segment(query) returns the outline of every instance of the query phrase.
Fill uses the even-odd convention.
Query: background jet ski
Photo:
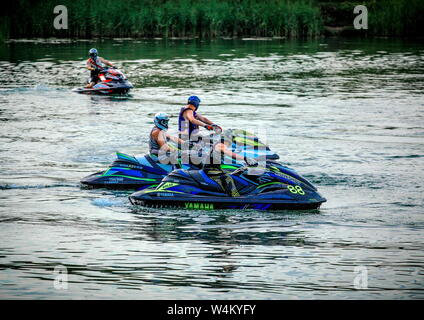
[[[100,81],[91,88],[76,88],[71,91],[79,93],[84,93],[107,94],[124,94],[128,93],[133,86],[128,80],[124,74],[120,70],[113,68],[104,68],[99,74]]]
[[[117,151],[116,158],[107,170],[97,172],[86,177],[81,180],[81,184],[95,188],[124,189],[141,189],[159,184],[164,177],[177,167],[171,164],[162,164],[156,156],[147,155],[140,157],[131,156]],[[231,148],[233,152],[249,157],[260,159],[266,158],[268,162],[267,166],[272,167],[278,170],[285,167],[271,159],[277,159],[280,157],[273,152],[256,137],[245,130],[232,130],[234,140]],[[227,171],[233,171],[245,164],[226,157],[221,165],[221,169]],[[183,164],[182,169],[200,169],[199,166]],[[177,148],[179,147],[170,140],[169,144]],[[209,150],[201,150],[206,153]]]
[[[236,186],[231,190],[232,196],[216,180],[205,174],[204,170],[175,170],[165,177],[157,187],[153,187],[138,191],[129,196],[130,201],[132,204],[150,207],[178,207],[190,209],[202,209],[206,210],[223,209],[248,209],[271,210],[302,210],[319,208],[322,203],[326,201],[312,184],[292,170],[288,168],[281,171],[271,170],[266,170],[260,174],[250,174],[245,166],[231,173]]]

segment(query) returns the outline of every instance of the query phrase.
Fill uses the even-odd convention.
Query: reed
[[[69,17],[69,30],[55,30],[53,26],[53,9],[57,4],[57,0],[15,0],[6,10],[0,22],[0,38],[45,37],[77,37],[82,38],[105,37],[191,37],[209,38],[220,37],[274,37],[307,38],[316,37],[323,34],[323,24],[351,25],[354,18],[353,9],[359,2],[340,0],[103,0],[99,2],[80,0],[62,0],[61,4],[67,5]],[[369,8],[369,29],[361,35],[408,36],[421,36],[424,31],[424,0],[366,0],[361,2]]]
[[[420,0],[388,0],[378,1],[374,0],[369,2],[369,30],[373,35],[390,36],[422,36],[424,32],[424,1]]]
[[[39,1],[21,0],[15,2],[11,10],[11,37],[44,37],[53,36],[90,38],[95,36],[108,37],[211,37],[228,36],[232,37],[247,36],[270,36],[311,37],[318,36],[321,31],[321,18],[319,9],[316,5],[315,0],[160,0],[129,0],[125,1],[113,0],[104,0],[97,2],[78,0],[65,0],[60,2],[68,7],[69,21],[69,30],[54,30],[53,25],[53,9],[58,1],[48,0]]]

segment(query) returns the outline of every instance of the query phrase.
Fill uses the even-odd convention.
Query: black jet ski
[[[174,207],[178,208],[211,210],[220,209],[247,209],[270,210],[296,210],[317,209],[326,199],[322,197],[311,183],[291,169],[287,168],[282,169],[252,168],[242,167],[231,173],[234,182],[230,188],[223,186],[226,180],[219,177],[208,176],[203,170],[188,170],[178,169],[173,171],[157,186],[138,191],[129,196],[131,204],[151,207]]]
[[[81,180],[81,184],[95,188],[124,189],[142,189],[150,186],[159,184],[164,177],[177,167],[171,164],[164,164],[160,162],[157,156],[151,155],[145,155],[141,157],[134,157],[117,151],[116,158],[108,169],[89,175]],[[234,141],[231,147],[232,151],[247,157],[252,157],[259,160],[265,158],[269,162],[269,166],[279,167],[282,165],[272,160],[280,158],[273,152],[255,136],[247,131],[235,129],[226,129],[232,131]],[[221,165],[221,169],[228,171],[233,171],[244,164],[226,157]],[[181,169],[200,169],[200,165],[198,166],[191,164],[181,164]],[[171,142],[169,142],[175,148],[179,147]]]
[[[133,86],[128,80],[124,74],[119,70],[115,68],[104,68],[99,72],[99,76],[100,81],[91,88],[76,88],[71,91],[79,93],[83,93],[92,94],[90,93],[99,94],[124,94],[128,93]]]

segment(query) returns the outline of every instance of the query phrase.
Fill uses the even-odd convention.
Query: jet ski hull
[[[229,174],[214,175],[208,176],[204,170],[174,170],[164,178],[158,186],[144,189],[130,195],[129,199],[132,204],[150,207],[176,207],[190,209],[203,209],[207,210],[224,209],[247,209],[270,210],[300,210],[317,209],[326,199],[322,197],[311,183],[292,171],[275,171],[264,168],[258,171],[251,171],[244,166]]]
[[[118,175],[114,175],[108,176],[106,171],[102,171],[90,175],[84,178],[80,181],[82,185],[92,188],[104,188],[117,190],[120,189],[127,189],[140,190],[147,187],[154,186],[160,183],[164,176],[160,175],[156,178],[143,178],[134,176]]]
[[[92,88],[76,88],[71,90],[78,93],[91,94],[103,94],[101,95],[110,94],[126,94],[134,87],[128,80],[125,76],[120,70],[113,68],[105,68],[98,73],[99,82],[95,84]],[[92,79],[88,79],[88,84]]]
[[[153,194],[140,191],[133,194],[129,197],[130,202],[134,205],[149,207],[161,207],[206,210],[232,209],[279,210],[306,210],[317,209],[327,200],[316,193],[315,198],[304,201],[284,199],[272,199],[247,197],[222,197],[188,196],[181,196],[177,194],[166,194],[159,192]],[[143,191],[149,191],[147,189]]]
[[[139,190],[159,184],[162,179],[173,169],[173,165],[165,165],[159,163],[149,155],[145,155],[144,157],[137,158],[118,152],[117,153],[117,158],[107,170],[98,172],[85,177],[80,181],[82,185],[94,188],[123,189],[130,189]]]
[[[97,84],[92,88],[76,88],[72,90],[73,92],[85,94],[98,94],[102,95],[115,94],[127,94],[133,87],[131,83],[127,82],[121,82],[117,83],[111,82],[107,82],[109,83],[101,83]]]

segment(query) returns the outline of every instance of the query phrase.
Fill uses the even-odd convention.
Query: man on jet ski
[[[167,143],[170,140],[180,144],[184,142],[180,139],[173,136],[166,132],[168,129],[169,116],[166,113],[160,112],[155,114],[154,119],[154,126],[151,131],[149,137],[149,149],[150,155],[158,156],[160,161],[164,156],[169,157],[170,152],[176,150],[173,148]]]
[[[199,127],[203,127],[208,130],[213,131],[211,130],[222,132],[222,128],[214,123],[210,120],[204,116],[200,115],[197,111],[201,101],[197,96],[190,96],[186,106],[181,108],[179,115],[179,131],[181,136],[186,137],[182,140],[197,140],[192,138],[198,133]]]
[[[89,50],[89,59],[86,61],[86,65],[87,69],[91,71],[90,74],[90,82],[91,83],[87,84],[86,88],[92,88],[99,80],[99,76],[98,78],[99,73],[105,66],[106,65],[114,68],[114,65],[109,61],[103,58],[98,56],[98,52],[97,49],[93,48]]]
[[[244,161],[246,166],[257,166],[258,162],[256,159],[244,157],[233,152],[228,148],[232,142],[232,134],[229,130],[220,135],[212,135],[210,152],[203,164],[203,171],[213,180],[218,183],[225,192],[230,196],[239,196],[239,194],[231,174],[222,170],[221,165],[222,161],[220,160],[226,155],[233,159]]]

